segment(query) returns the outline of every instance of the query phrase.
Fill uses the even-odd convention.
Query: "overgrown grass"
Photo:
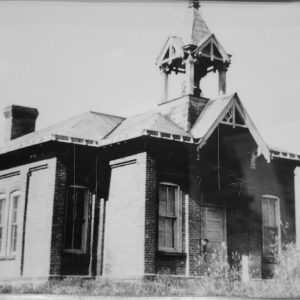
[[[118,281],[101,278],[93,280],[89,280],[80,278],[70,278],[62,280],[52,280],[41,283],[28,283],[0,284],[0,293],[27,294],[52,294],[79,295],[128,296],[230,296],[258,298],[300,298],[300,259],[293,243],[286,246],[278,258],[278,264],[275,270],[275,277],[270,280],[251,280],[246,283],[240,281],[238,273],[239,269],[238,265],[230,266],[221,262],[219,256],[215,257],[215,264],[211,265],[203,277],[199,278],[177,278],[169,276],[158,276],[151,280]]]
[[[158,277],[151,281],[121,281],[102,279],[95,280],[73,279],[55,280],[43,283],[36,284],[30,283],[0,285],[0,293],[25,294],[37,294],[90,295],[115,296],[231,296],[261,298],[300,298],[300,277],[292,278],[283,281],[277,278],[270,280],[254,280],[247,283],[243,283],[239,281],[234,281],[230,282],[225,280],[204,278],[194,279],[182,279],[171,277]]]
[[[294,278],[288,281],[282,281],[277,279],[267,280],[257,280],[246,283],[235,281],[230,284],[223,280],[212,280],[207,278],[199,279],[181,279],[169,277],[158,277],[152,281],[142,281],[126,282],[102,279],[98,280],[69,279],[53,281],[37,284],[0,285],[0,293],[25,294],[43,294],[86,295],[119,296],[232,296],[256,298],[300,298],[300,282],[299,278]]]

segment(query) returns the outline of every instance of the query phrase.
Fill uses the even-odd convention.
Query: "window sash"
[[[176,218],[172,217],[159,217],[159,231],[160,247],[163,248],[175,249],[175,226]]]
[[[162,182],[159,186],[159,237],[158,235],[159,243],[159,249],[164,250],[178,250],[179,246],[178,236],[179,232],[179,222],[178,218],[179,212],[178,213],[179,199],[179,188],[177,185],[169,184],[162,184]]]
[[[276,255],[278,255],[280,250],[280,242],[279,209],[279,200],[277,197],[263,196],[262,201],[262,209],[263,243],[263,257],[272,263],[274,260]]]
[[[4,244],[5,238],[5,227],[4,229],[5,221],[5,210],[6,198],[0,198],[0,254],[3,254],[5,247],[5,242]]]
[[[0,256],[3,257],[10,256],[8,257],[13,257],[16,255],[18,244],[19,213],[20,197],[20,191],[15,191],[10,193],[8,198],[3,195],[0,195]]]
[[[7,247],[9,256],[10,255],[14,255],[15,254],[17,250],[18,230],[18,218],[19,200],[20,196],[19,193],[13,192],[10,197],[9,210],[8,231],[8,243]]]
[[[73,187],[69,187],[66,204],[65,219],[65,251],[76,252],[85,252],[86,248],[88,215],[88,204],[87,189],[84,187]]]

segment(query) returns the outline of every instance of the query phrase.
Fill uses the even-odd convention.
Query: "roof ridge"
[[[119,118],[126,119],[126,117],[120,116],[115,115],[106,113],[98,112],[90,110],[85,112],[88,113],[86,112],[90,113],[100,115],[106,116]]]
[[[153,115],[153,119],[149,118],[151,119],[146,123],[145,128],[145,129],[149,129],[157,122],[159,118],[163,116],[160,112],[155,112],[154,110]]]

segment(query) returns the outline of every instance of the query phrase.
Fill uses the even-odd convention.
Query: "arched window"
[[[180,212],[181,194],[179,186],[171,183],[161,182],[159,185],[159,246],[159,250],[166,251],[180,251],[181,235],[181,223]]]
[[[87,234],[88,212],[88,191],[86,187],[74,185],[75,186],[69,186],[68,191],[66,202],[65,219],[65,243],[64,248],[66,252],[80,253],[84,253],[86,250]]]

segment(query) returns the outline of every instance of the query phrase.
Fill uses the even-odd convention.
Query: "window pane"
[[[275,217],[276,211],[275,200],[271,199],[269,199],[269,223],[268,225],[272,227],[276,227],[276,215]]]
[[[73,249],[78,249],[79,251],[82,247],[82,243],[83,223],[85,222],[81,221],[78,221],[78,219],[75,223],[74,230],[74,244]]]
[[[167,202],[167,187],[163,185],[160,185],[159,190],[159,215],[161,216],[165,216],[167,212],[166,210]]]
[[[4,221],[4,203],[5,199],[0,199],[0,225],[2,225]]]
[[[2,246],[3,234],[2,233],[3,229],[4,228],[0,227],[0,252],[2,252]]]
[[[164,248],[166,247],[166,243],[165,232],[160,232],[159,230],[159,246],[160,248]]]
[[[17,226],[18,218],[18,209],[19,195],[14,195],[14,193],[11,197],[11,203],[9,215],[10,221],[9,220],[10,231],[9,244],[8,249],[10,253],[16,252],[17,246],[17,234],[18,224]]]
[[[13,209],[17,209],[18,207],[18,202],[19,196],[14,196],[13,199]]]
[[[11,252],[15,252],[16,251],[17,237],[17,225],[12,225],[11,228],[11,245],[10,250]]]
[[[177,188],[172,186],[169,186],[168,189],[168,200],[167,215],[170,216],[175,216],[175,200]]]
[[[83,191],[78,191],[77,195],[76,212],[76,219],[79,220],[83,220],[85,216],[85,193],[84,195]]]
[[[262,199],[262,214],[263,224],[264,226],[268,226],[269,225],[268,210],[268,199]]]
[[[70,224],[66,224],[65,239],[65,249],[72,249],[72,225]]]
[[[162,217],[159,217],[159,247],[166,247],[166,219]]]
[[[174,232],[173,219],[166,219],[166,247],[169,248],[174,248]]]
[[[73,219],[73,204],[75,196],[76,195],[73,195],[74,192],[70,190],[67,201],[66,206],[66,216],[67,220]]]
[[[159,248],[175,249],[177,243],[176,239],[178,231],[178,225],[176,212],[176,208],[178,204],[178,186],[166,184],[160,184],[159,189]]]

